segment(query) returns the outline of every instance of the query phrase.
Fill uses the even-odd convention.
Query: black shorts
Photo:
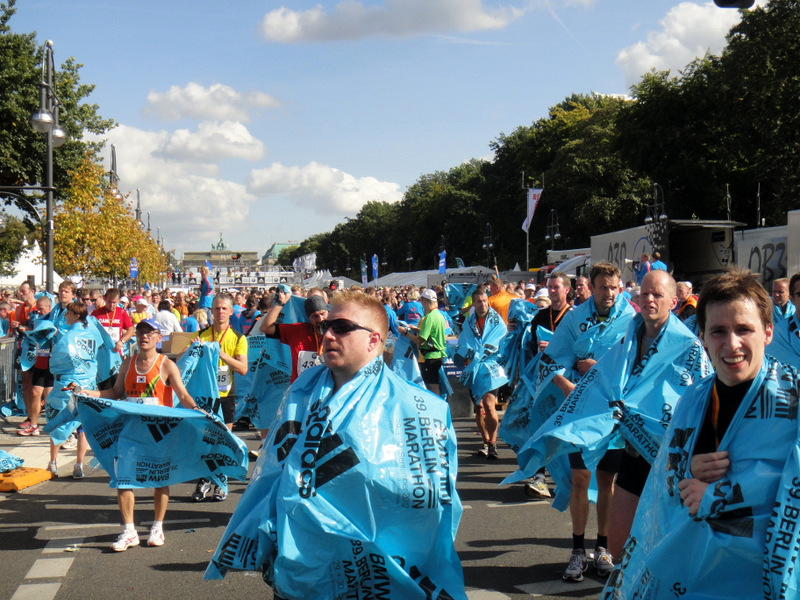
[[[622,456],[625,452],[621,449],[609,449],[604,455],[598,464],[597,469],[609,473],[618,473],[620,464]],[[587,469],[580,452],[568,454],[570,468],[575,469]]]
[[[618,486],[632,494],[640,497],[644,487],[651,468],[649,463],[641,456],[634,456],[624,450],[620,463],[616,484]]]
[[[32,385],[37,387],[48,388],[52,388],[54,385],[54,375],[47,369],[41,369],[34,367],[31,368]]]
[[[227,396],[220,399],[223,418],[223,422],[227,424],[234,422],[235,410],[235,396]]]
[[[438,385],[440,382],[439,377],[440,369],[442,365],[442,359],[426,359],[424,362],[420,363],[420,368],[423,381],[426,385]]]

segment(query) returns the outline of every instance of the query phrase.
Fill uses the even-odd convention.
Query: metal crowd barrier
[[[10,401],[14,397],[16,385],[14,363],[15,345],[15,337],[0,337],[0,404]]]

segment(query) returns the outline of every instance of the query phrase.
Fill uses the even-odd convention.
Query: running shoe
[[[29,418],[28,418],[16,427],[18,428],[16,429],[21,430],[26,429],[31,427],[32,424]]]
[[[223,501],[227,499],[227,492],[218,486],[215,486],[213,494],[213,499],[216,501]]]
[[[192,500],[196,502],[203,501],[208,495],[211,490],[212,486],[211,481],[204,479],[198,481],[195,491],[192,495]]]
[[[62,448],[69,450],[77,448],[77,439],[74,434],[70,434],[66,441],[62,444]]]
[[[606,548],[598,546],[595,550],[594,566],[599,577],[606,577],[610,574],[614,567],[612,556],[608,552]]]
[[[137,532],[134,530],[132,531],[126,530],[122,532],[114,543],[110,547],[113,551],[120,552],[124,551],[133,546],[138,546],[140,542]]]
[[[56,461],[49,461],[47,467],[47,471],[49,471],[52,475],[53,478],[58,477],[57,466],[57,465]]]
[[[487,459],[498,459],[499,457],[495,443],[490,443],[488,444],[487,455]]]
[[[83,464],[81,463],[76,463],[74,466],[72,475],[73,479],[80,479],[84,478],[84,473]]]
[[[488,443],[484,442],[481,447],[477,452],[477,455],[485,457],[488,457],[488,453],[489,445]]]
[[[248,456],[250,460],[254,461],[258,459],[259,454],[259,450],[250,449],[249,451],[248,449]]]
[[[574,549],[570,557],[569,563],[562,576],[563,580],[568,581],[581,582],[584,578],[583,573],[588,569],[588,562],[585,551],[586,550],[582,549]]]
[[[17,430],[17,434],[21,436],[39,436],[41,432],[38,426],[30,426],[26,428]]]
[[[527,496],[538,499],[545,498],[551,498],[551,493],[544,479],[537,477],[535,477],[525,484],[525,492]]]
[[[165,537],[163,531],[164,530],[160,528],[152,527],[147,541],[147,545],[151,547],[156,547],[163,546],[165,542]]]

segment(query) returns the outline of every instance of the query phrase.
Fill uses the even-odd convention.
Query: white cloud
[[[177,120],[183,118],[195,118],[205,120],[224,120],[248,122],[250,109],[279,107],[281,103],[271,96],[262,92],[251,92],[243,94],[226,85],[216,84],[207,87],[191,82],[184,87],[172,86],[165,92],[151,91],[147,97],[148,104],[142,112],[163,120]]]
[[[682,70],[695,58],[704,56],[707,51],[718,55],[724,47],[726,42],[725,37],[732,26],[740,20],[739,11],[719,8],[712,1],[701,4],[685,1],[672,8],[660,22],[662,30],[649,32],[646,39],[619,51],[616,62],[623,72],[628,84],[633,84],[639,81],[642,75],[654,68],[658,70],[671,70],[675,72]]]
[[[121,192],[131,192],[130,201],[135,204],[137,187],[141,190],[141,206],[145,223],[149,211],[153,236],[159,226],[168,248],[197,249],[217,239],[220,231],[228,232],[227,238],[234,238],[233,233],[247,228],[249,206],[256,198],[248,193],[243,184],[217,177],[218,169],[213,163],[201,163],[194,159],[185,161],[174,160],[161,151],[173,135],[165,131],[146,131],[123,124],[107,133],[108,143],[104,152],[110,154],[110,143],[116,146]]]
[[[344,0],[331,13],[327,13],[321,4],[304,11],[296,11],[283,7],[268,12],[260,23],[259,30],[266,40],[276,42],[312,42],[356,39],[378,35],[394,37],[411,36],[423,33],[456,31],[467,32],[503,28],[525,13],[527,9],[510,6],[503,6],[492,9],[484,8],[482,0],[387,0],[382,6],[366,6],[357,0]]]
[[[186,129],[179,129],[168,136],[160,145],[159,153],[178,159],[195,159],[205,161],[213,161],[228,157],[234,157],[252,161],[261,159],[264,155],[265,149],[264,143],[254,137],[242,123],[229,121],[219,122],[200,122],[196,133]]]
[[[285,166],[277,162],[266,168],[253,170],[247,182],[247,190],[257,196],[280,195],[287,196],[296,203],[310,209],[319,214],[344,216],[355,215],[366,202],[373,200],[395,202],[403,197],[398,184],[390,182],[383,182],[371,177],[358,178],[332,167],[313,162],[302,167]]]

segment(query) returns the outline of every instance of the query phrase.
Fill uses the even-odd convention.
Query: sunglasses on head
[[[371,333],[375,333],[374,331],[368,328],[347,319],[339,318],[341,319],[327,320],[323,320],[321,323],[321,328],[323,333],[330,329],[336,334],[339,335],[346,334],[356,330],[363,330]]]

